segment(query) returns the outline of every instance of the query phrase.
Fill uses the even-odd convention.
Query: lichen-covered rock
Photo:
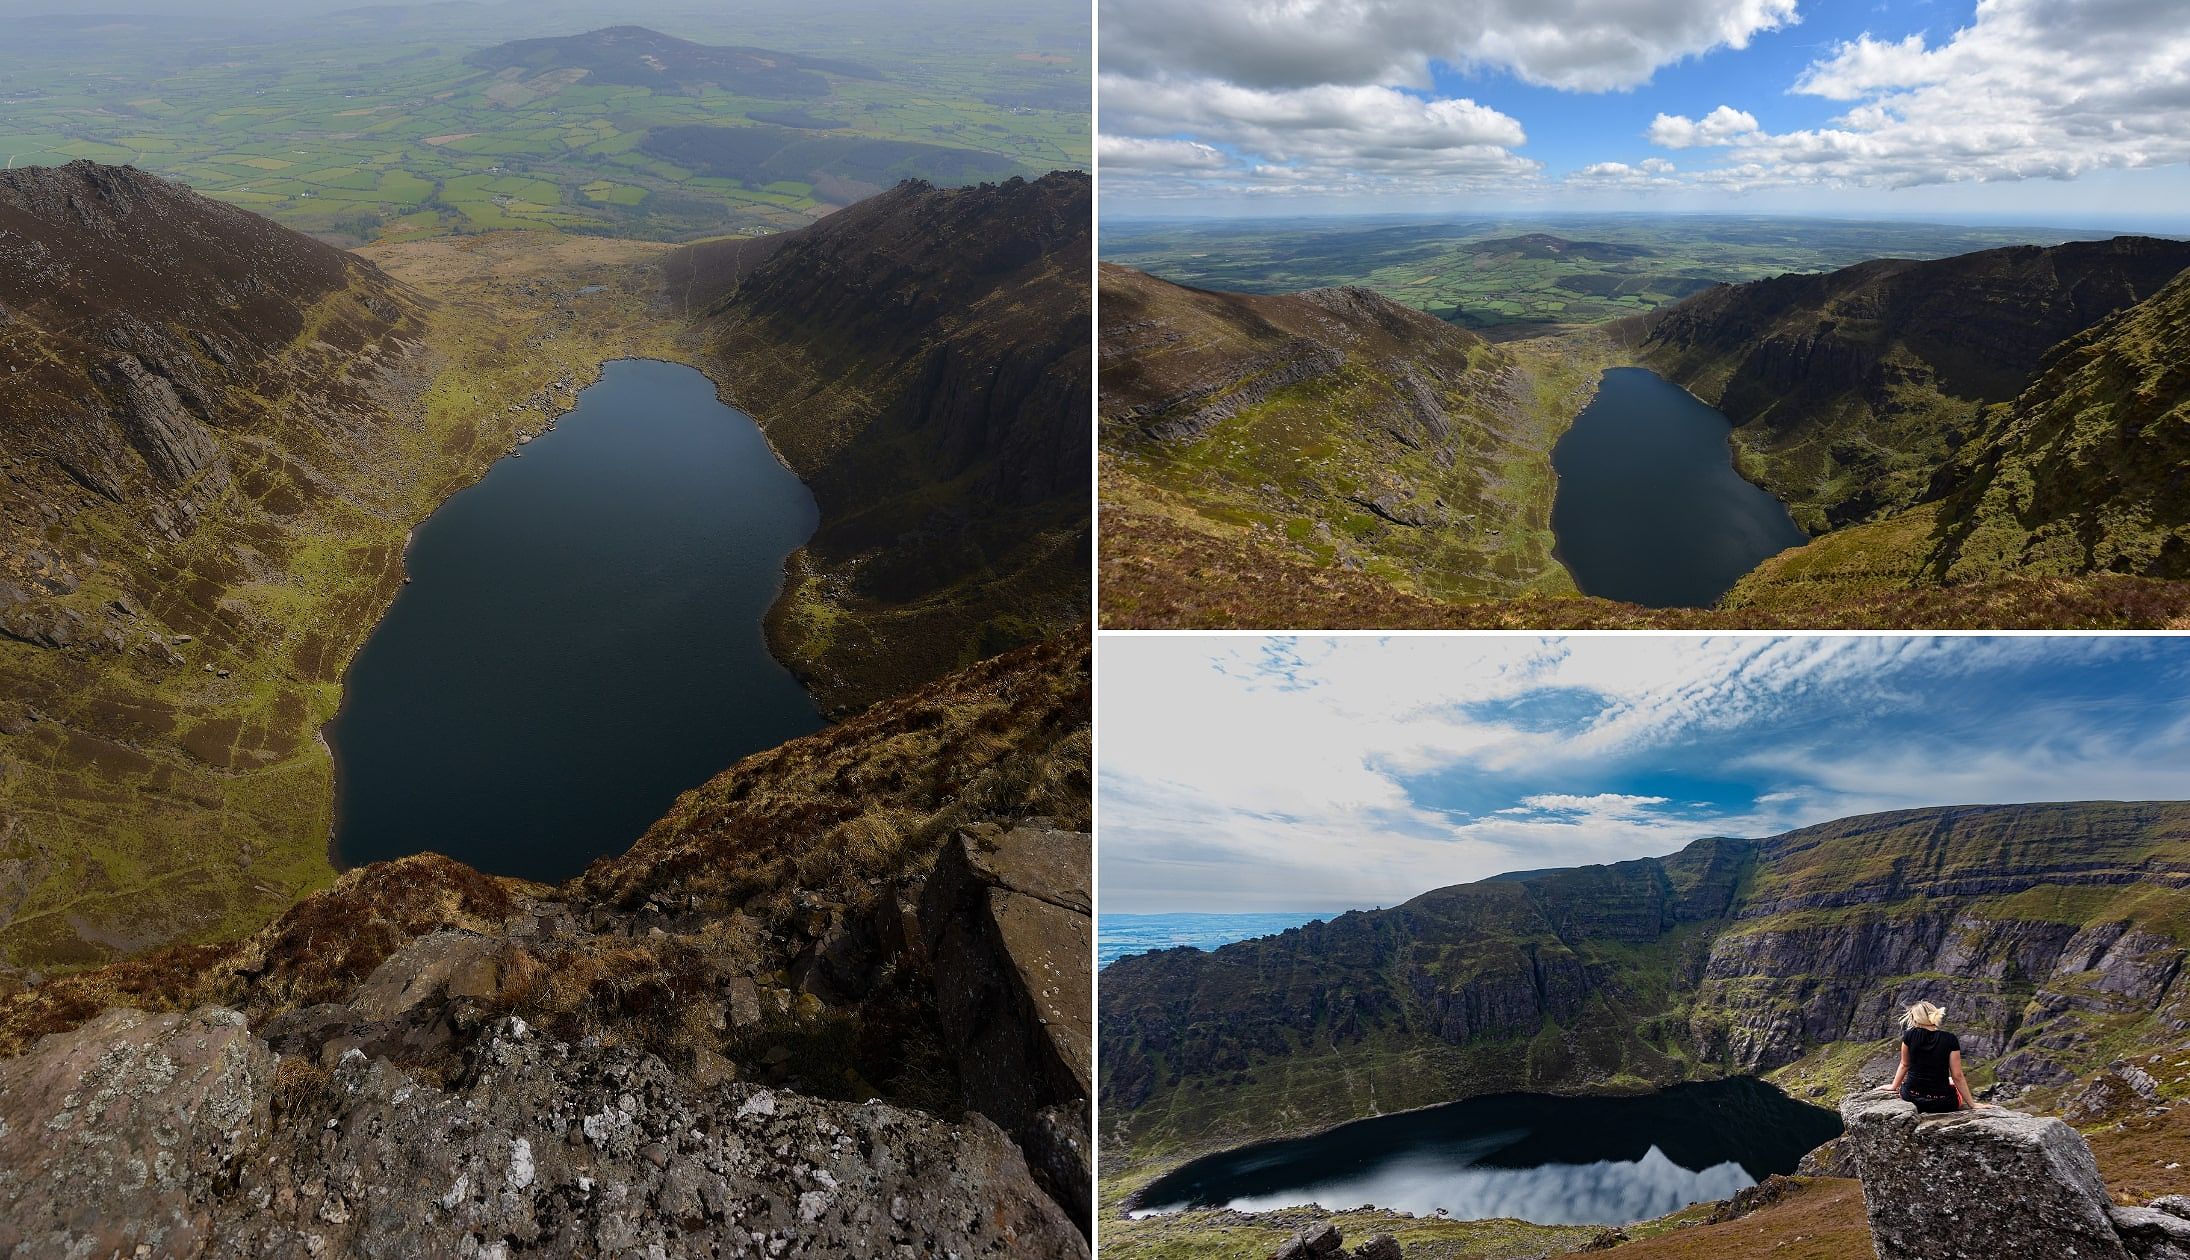
[[[211,1008],[186,1015],[114,1010],[74,1031],[46,1038],[24,1057],[0,1062],[0,1256],[198,1255],[218,1238],[217,1197],[266,1141],[275,1057],[235,1012]]]
[[[1841,1108],[1846,1134],[1842,1140],[1861,1179],[1873,1241],[1880,1260],[2123,1260],[2132,1256],[2109,1214],[2110,1202],[2088,1144],[2063,1121],[1996,1109],[1920,1117],[1913,1106],[1888,1093],[1873,1092],[1849,1097]]]
[[[353,1048],[330,1071],[278,1062],[234,1012],[213,1010],[182,1017],[119,1012],[42,1041],[0,1073],[0,1254],[183,1257],[353,1256],[389,1260],[426,1255],[701,1256],[1086,1257],[1087,1241],[1034,1180],[1009,1137],[977,1114],[955,1124],[883,1103],[831,1102],[745,1084],[700,1084],[640,1050],[553,1042],[513,1018],[473,1046],[453,1078],[441,1085]]]
[[[2190,1221],[2155,1207],[2114,1207],[2109,1210],[2110,1220],[2130,1251],[2141,1260],[2190,1260]]]

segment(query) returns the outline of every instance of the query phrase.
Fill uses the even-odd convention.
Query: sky
[[[1359,637],[1105,636],[1098,646],[1099,889],[1104,913],[1335,911],[1391,905],[1435,888],[1507,872],[1661,856],[1708,835],[1759,837],[1851,815],[1915,806],[2093,799],[2190,799],[2190,638],[2114,636],[1670,636],[1623,634],[1553,638],[1496,635]]]
[[[1104,214],[1123,217],[1509,209],[1780,213],[2090,224],[2133,220],[2190,227],[2190,8],[2180,0],[1204,0],[1100,0],[1099,152]]]

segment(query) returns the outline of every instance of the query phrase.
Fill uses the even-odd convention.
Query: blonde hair
[[[1945,1009],[1927,1001],[1919,1001],[1906,1008],[1901,1021],[1905,1027],[1921,1027],[1934,1030],[1938,1029],[1946,1014]]]

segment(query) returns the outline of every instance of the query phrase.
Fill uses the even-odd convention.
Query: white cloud
[[[1700,120],[1661,113],[1656,116],[1646,133],[1651,142],[1664,147],[1677,149],[1704,146],[1729,145],[1742,137],[1759,132],[1759,123],[1752,114],[1721,104]]]
[[[1755,35],[1796,23],[1796,0],[1627,0],[1615,6],[1596,0],[1200,0],[1102,0],[1100,14],[1105,67],[1135,79],[1182,76],[1278,90],[1327,84],[1426,86],[1432,62],[1504,70],[1530,83],[1570,90],[1601,91],[1638,87],[1662,66],[1720,48],[1744,48]]]
[[[1397,902],[1433,888],[1512,870],[1669,854],[1702,835],[1766,835],[1848,814],[1920,804],[2190,794],[2190,714],[2155,732],[2081,699],[2057,709],[1992,692],[2019,720],[1957,705],[2002,673],[2160,650],[2138,639],[1682,636],[1545,639],[1511,636],[1314,639],[1107,638],[1101,643],[1099,717],[1103,897],[1113,909],[1323,909]],[[1753,783],[1753,794],[1716,807],[1636,788],[1637,777],[1668,768]],[[2167,690],[2154,678],[2156,703],[2189,689],[2190,653],[2174,653]]]
[[[1224,169],[1231,165],[1225,155],[1212,146],[1194,141],[1171,139],[1147,139],[1105,135],[1098,139],[1098,158],[1105,170],[1207,171]]]
[[[1970,24],[1938,40],[1917,34],[1895,42],[1864,36],[1842,44],[1806,69],[1790,90],[1852,105],[1828,126],[1777,133],[1758,131],[1731,137],[1729,161],[1698,179],[1732,188],[1810,184],[1847,187],[1905,187],[1985,181],[2076,178],[2097,171],[2190,163],[2190,25],[2178,0],[1980,0]],[[1662,144],[1681,134],[1682,118],[1659,119],[1669,126]]]
[[[1473,195],[1538,188],[1541,164],[1513,151],[1527,141],[1520,121],[1469,99],[1432,95],[1432,63],[1507,72],[1527,82],[1575,91],[1625,90],[1646,82],[1659,67],[1720,48],[1743,48],[1759,33],[1795,23],[1795,0],[1628,0],[1615,7],[1594,0],[1251,0],[1103,0],[1104,71],[1100,91],[1107,144],[1119,143],[1122,160],[1106,167],[1105,192],[1129,198],[1271,193],[1326,196]],[[1239,153],[1243,160],[1233,169],[1153,146],[1181,136]]]
[[[1330,191],[1399,184],[1426,188],[1508,182],[1532,176],[1538,165],[1510,151],[1527,140],[1522,124],[1506,114],[1463,98],[1427,98],[1391,87],[1329,84],[1283,89],[1249,87],[1208,79],[1129,80],[1106,73],[1103,78],[1106,178],[1113,146],[1128,158],[1122,169],[1140,172],[1158,167],[1155,159],[1175,159],[1169,169],[1217,175],[1236,186]],[[1179,162],[1184,144],[1215,154],[1209,143],[1224,144],[1248,157],[1238,168],[1204,162],[1190,168]],[[1206,143],[1138,137],[1189,134]],[[1176,191],[1196,188],[1191,182],[1173,181]]]

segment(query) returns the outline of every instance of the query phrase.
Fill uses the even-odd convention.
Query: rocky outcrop
[[[1324,1220],[1298,1231],[1272,1253],[1271,1260],[1342,1260],[1349,1255],[1355,1260],[1401,1260],[1403,1253],[1396,1239],[1390,1234],[1376,1234],[1350,1253],[1346,1252],[1342,1233],[1336,1225]]]
[[[840,1255],[873,1251],[904,1255],[1085,1256],[1085,1240],[1033,1181],[1013,1143],[978,1115],[956,1125],[884,1104],[823,1101],[747,1084],[700,1085],[639,1051],[553,1040],[512,1017],[476,1045],[445,1084],[350,1048],[328,1069],[276,1057],[234,1011],[209,1010],[177,1017],[121,1011],[44,1041],[0,1068],[10,1147],[0,1173],[0,1252],[46,1255],[486,1257],[540,1249],[571,1256]]]
[[[934,974],[938,1008],[960,1064],[966,1104],[1012,1131],[1035,1157],[1037,1169],[1084,1230],[1091,1220],[1092,1151],[1086,1102],[1092,1095],[1092,990],[1088,962],[1093,952],[1091,836],[1028,825],[1008,830],[992,827],[966,832],[945,848],[921,894],[919,918],[928,969]]]
[[[1847,1098],[1840,1108],[1847,1133],[1841,1140],[1862,1182],[1872,1238],[1880,1260],[2055,1260],[2069,1256],[2098,1260],[2177,1260],[2190,1255],[2190,1221],[2157,1208],[2122,1208],[2112,1204],[2087,1142],[2063,1121],[1996,1109],[1921,1117],[1912,1105],[1880,1090]]]
[[[243,942],[168,950],[1,997],[0,1088],[0,1218],[40,1222],[56,1249],[108,1220],[173,1220],[222,1240],[208,1255],[629,1254],[885,1254],[1067,1257],[1087,1254],[1089,1014],[1088,641],[1015,651],[740,764],[694,791],[630,852],[557,889],[496,879],[430,854],[355,869]],[[219,1156],[203,1175],[142,1184],[130,1151],[184,1141]],[[75,1168],[94,1156],[112,1167],[123,1216],[71,1217],[60,1184],[84,1182],[96,1213],[109,1195]],[[95,1114],[64,1096],[88,1065],[115,1064]],[[46,1137],[61,1113],[98,1119],[82,1149]],[[194,1135],[176,1126],[185,1112],[218,1131]],[[230,1098],[251,1099],[255,1118],[235,1120]]]

